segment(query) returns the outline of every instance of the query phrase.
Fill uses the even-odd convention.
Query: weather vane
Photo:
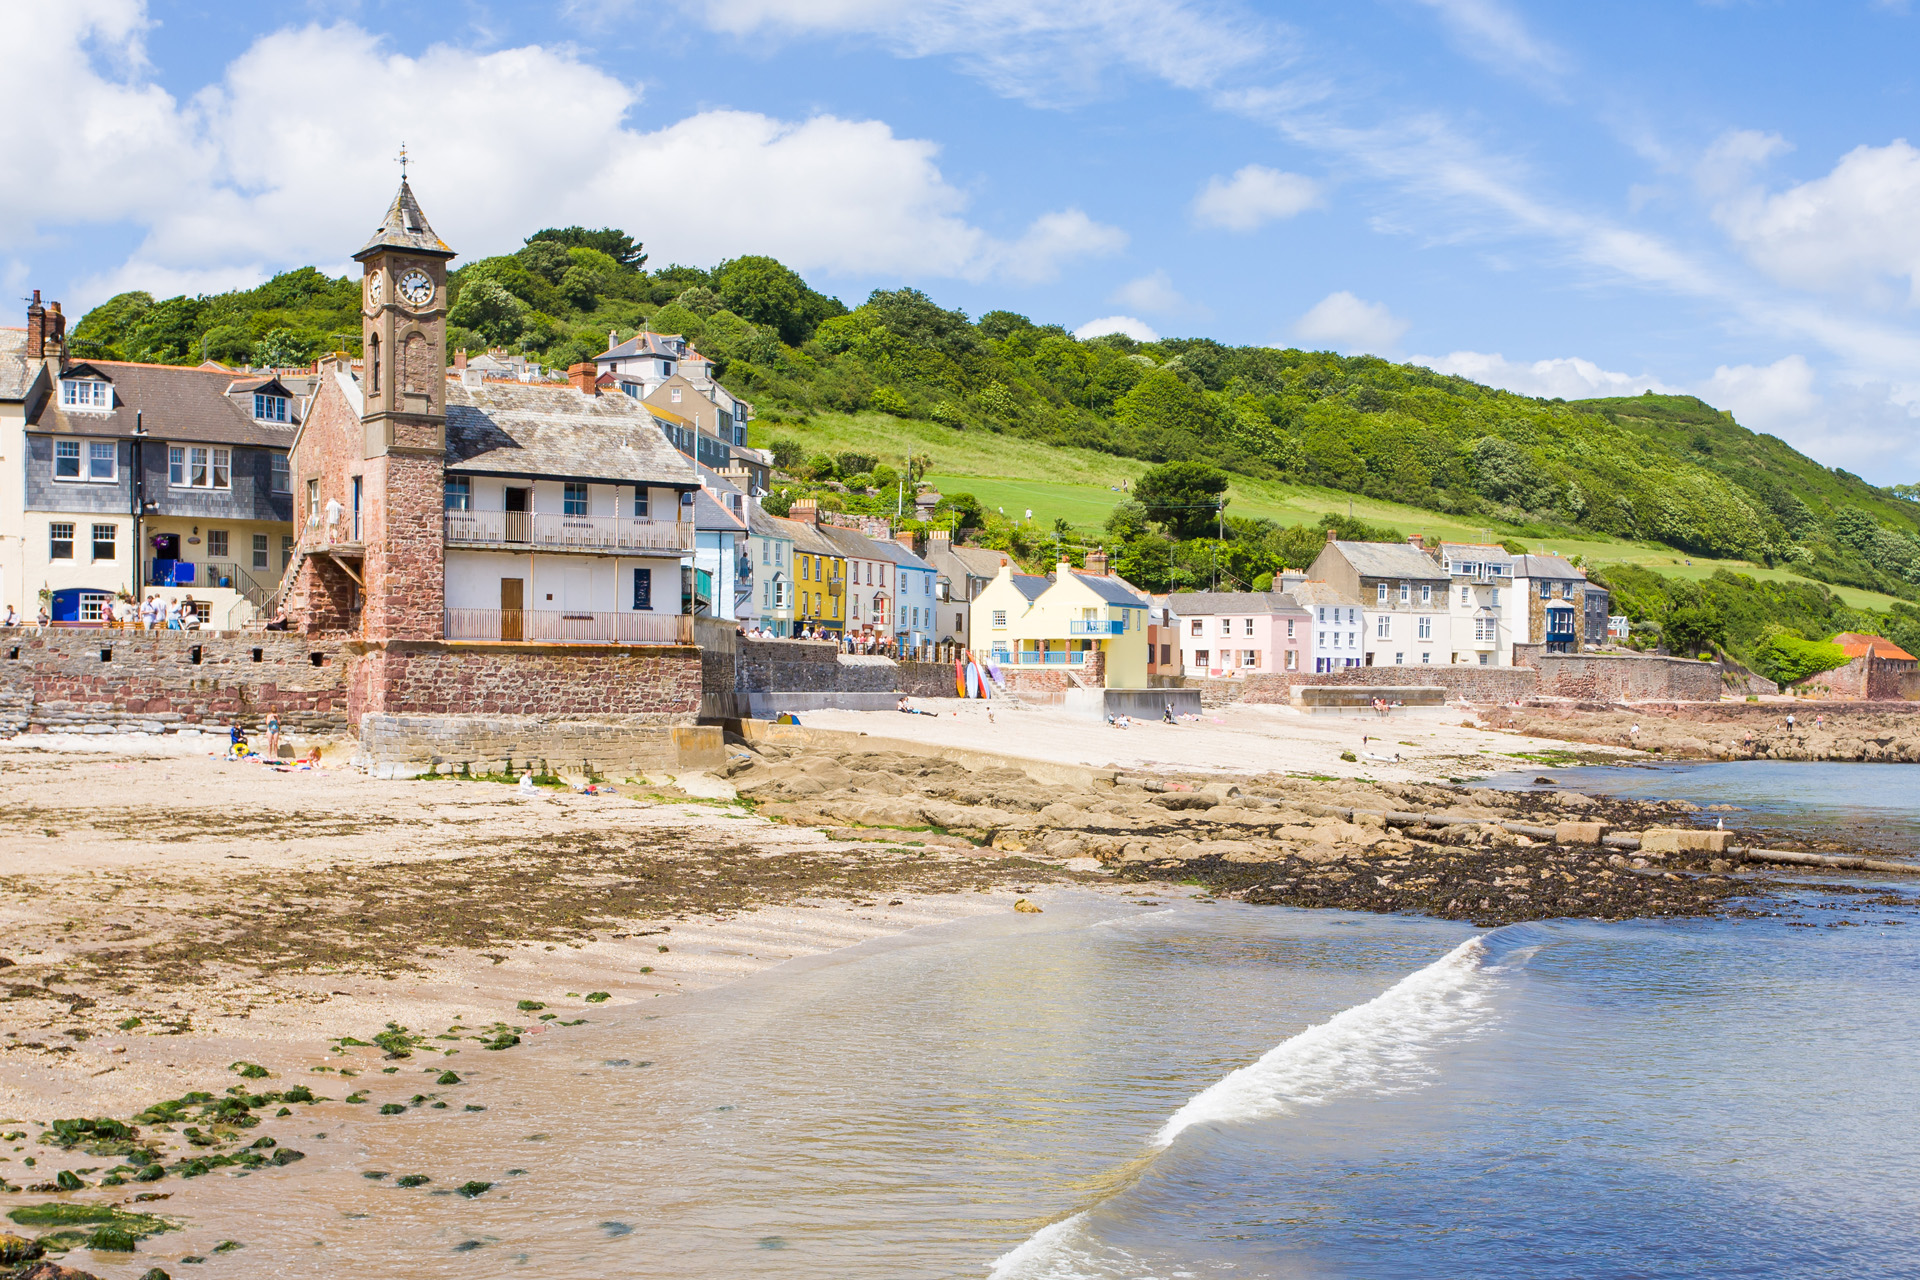
[[[404,183],[406,177],[406,170],[408,159],[406,147],[403,140],[397,159],[401,169],[402,178]]]

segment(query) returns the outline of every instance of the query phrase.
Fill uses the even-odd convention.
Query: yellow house
[[[798,635],[810,625],[818,632],[823,630],[836,637],[844,634],[846,619],[846,558],[839,548],[818,529],[817,509],[812,499],[794,501],[789,518],[778,521],[781,536],[791,536],[793,561],[790,579],[793,634]]]
[[[971,605],[970,630],[976,653],[989,653],[995,662],[1015,670],[1042,668],[1084,670],[1090,653],[1104,653],[1104,686],[1111,689],[1143,689],[1148,687],[1148,601],[1114,578],[1082,573],[1063,561],[1051,577],[1020,574],[1004,561],[997,576],[979,591]]]

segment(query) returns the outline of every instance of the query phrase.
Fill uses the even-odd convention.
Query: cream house
[[[977,593],[971,605],[970,629],[976,654],[984,649],[997,664],[1017,670],[1053,668],[1075,673],[1084,672],[1091,657],[1098,652],[1104,660],[1104,687],[1116,689],[1146,689],[1149,601],[1114,579],[1082,573],[1063,561],[1050,577],[1015,573],[1010,561],[1003,561],[997,576]]]

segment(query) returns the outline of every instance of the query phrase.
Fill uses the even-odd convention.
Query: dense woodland
[[[1889,491],[1820,465],[1692,397],[1653,396],[1574,402],[1535,399],[1371,357],[1227,345],[1198,337],[1142,343],[1117,335],[1086,340],[1005,310],[972,319],[912,289],[877,290],[852,311],[770,257],[744,256],[707,269],[676,265],[648,271],[642,247],[621,231],[572,228],[542,230],[515,253],[466,263],[450,277],[450,346],[519,351],[557,368],[589,358],[643,326],[691,337],[728,387],[758,405],[761,429],[779,446],[781,424],[817,412],[870,410],[1162,462],[1206,462],[1246,476],[1292,479],[1463,516],[1494,519],[1542,536],[1574,530],[1662,542],[1682,551],[1784,565],[1812,578],[1920,600],[1920,506],[1910,485]],[[75,354],[174,363],[301,364],[326,351],[359,349],[358,282],[302,267],[248,290],[195,298],[121,294],[89,312],[73,330]],[[1178,586],[1208,579],[1226,563],[1226,580],[1248,585],[1304,553],[1318,532],[1234,519],[1204,531],[1165,505],[1157,518],[1130,502],[1117,511],[1108,536],[1144,586]],[[833,459],[781,458],[788,470],[821,484],[853,479]],[[1731,642],[1742,644],[1741,611],[1724,607]]]

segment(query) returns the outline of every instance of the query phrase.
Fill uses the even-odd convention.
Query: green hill
[[[1123,497],[1117,488],[1154,462],[1204,460],[1232,473],[1230,543],[1266,539],[1268,560],[1283,554],[1272,528],[1332,514],[1455,538],[1513,537],[1585,557],[1705,572],[1735,562],[1777,579],[1805,578],[1881,595],[1920,599],[1920,504],[1818,464],[1694,398],[1657,396],[1575,402],[1534,399],[1381,359],[1173,338],[1145,345],[1117,335],[1079,341],[1063,328],[999,310],[975,320],[910,289],[877,291],[851,312],[769,257],[741,257],[708,270],[676,265],[649,272],[640,246],[618,231],[569,228],[537,232],[519,252],[464,264],[449,281],[452,344],[509,347],[564,368],[643,326],[688,335],[715,363],[721,381],[759,406],[758,441],[779,446],[798,472],[823,485],[902,466],[909,448],[932,459],[931,477],[944,486],[968,486],[986,509],[1091,531]],[[207,358],[287,364],[357,343],[357,286],[303,267],[246,292],[162,300],[124,293],[85,315],[72,334],[79,354],[185,363]],[[864,470],[837,466],[839,453],[866,455]]]

